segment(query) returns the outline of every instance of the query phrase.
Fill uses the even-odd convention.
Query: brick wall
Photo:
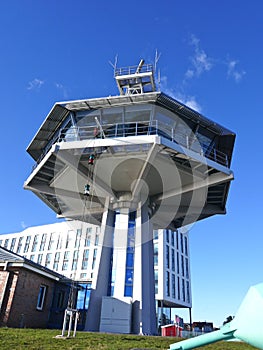
[[[2,302],[1,306],[0,323],[1,326],[7,326],[8,321],[12,307],[14,297],[14,293],[16,288],[17,280],[17,273],[13,272],[5,271],[0,271],[1,286]]]

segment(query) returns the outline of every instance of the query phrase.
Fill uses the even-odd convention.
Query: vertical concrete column
[[[129,208],[122,208],[119,213],[116,213],[115,225],[113,245],[113,253],[112,276],[112,280],[114,284],[113,297],[122,300],[124,299],[125,277],[126,273],[126,264],[127,244],[128,230],[129,212]]]
[[[103,214],[101,229],[101,240],[102,244],[101,248],[100,255],[97,260],[99,264],[96,269],[94,278],[95,284],[92,284],[92,290],[90,296],[90,301],[86,319],[85,330],[94,331],[99,331],[102,297],[108,295],[108,291],[110,280],[110,272],[112,253],[113,232],[114,228],[114,223],[115,213],[110,210],[106,210]]]
[[[138,333],[149,334],[153,335],[157,334],[156,314],[155,297],[154,272],[154,260],[153,237],[153,230],[151,222],[149,219],[148,210],[148,204],[147,202],[139,207],[137,211],[135,245],[134,270],[133,300],[134,304],[133,309],[133,332]]]

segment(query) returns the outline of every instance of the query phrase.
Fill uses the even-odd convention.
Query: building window
[[[169,298],[170,294],[170,274],[167,270],[166,275],[166,294]]]
[[[156,268],[154,271],[155,286],[155,294],[158,294],[158,271]]]
[[[72,230],[70,231],[68,231],[67,235],[66,244],[65,248],[67,249],[71,247],[72,238],[74,234],[74,231]]]
[[[180,272],[179,261],[179,254],[177,251],[177,274],[181,273]]]
[[[42,236],[40,246],[39,251],[44,251],[44,249],[45,247],[47,234],[46,233],[42,234]]]
[[[59,234],[57,239],[57,243],[56,248],[58,250],[62,249],[62,247],[63,239],[61,234]]]
[[[37,262],[38,264],[42,264],[42,262],[43,254],[38,254]]]
[[[175,281],[175,276],[176,275],[172,274],[172,298],[176,299],[174,298],[176,297],[175,294],[175,290],[176,286]]]
[[[43,309],[45,298],[47,288],[48,287],[44,285],[40,285],[38,296],[37,303],[37,310],[43,310]]]
[[[46,254],[45,267],[49,268],[51,263],[51,258],[52,254],[50,253],[48,253]]]
[[[158,230],[153,230],[153,238],[154,240],[158,240]]]
[[[173,248],[171,251],[172,255],[171,253],[172,256],[171,257],[171,266],[173,273],[175,270],[175,251]]]
[[[188,260],[189,259],[185,258],[185,266],[186,274],[186,278],[189,278],[189,265]]]
[[[82,266],[82,270],[83,270],[87,269],[88,265],[89,253],[89,249],[85,249],[83,252]]]
[[[174,237],[174,233],[175,232],[171,231],[171,245],[174,247],[175,242]]]
[[[183,235],[184,234],[180,233],[180,238],[181,252],[182,254],[184,252],[183,239]]]
[[[54,241],[54,233],[52,233],[51,232],[48,246],[48,250],[52,250],[53,249]]]
[[[182,292],[183,300],[185,303],[186,298],[185,297],[185,282],[183,278],[182,283]]]
[[[186,275],[184,273],[184,257],[185,256],[181,255],[181,270],[182,276]]]
[[[98,246],[99,240],[99,236],[97,233],[95,237],[95,241],[94,245],[97,246]]]
[[[179,234],[177,230],[176,232],[176,247],[178,251],[179,247],[179,237],[178,239]]]
[[[87,228],[86,232],[84,245],[85,247],[89,247],[90,245],[91,235],[90,237],[91,228],[89,228],[91,227]]]
[[[166,230],[166,242],[169,243],[169,232],[170,234],[169,230]]]
[[[186,281],[186,292],[187,302],[190,303],[190,285],[189,281]]]
[[[10,249],[12,251],[14,251],[15,241],[16,243],[16,238],[12,238]],[[1,246],[1,242],[0,244]]]
[[[166,245],[166,268],[170,268],[170,260],[169,247],[170,246]]]
[[[24,253],[27,253],[29,249],[30,239],[31,241],[31,236],[28,236],[27,235],[25,244],[24,249]]]
[[[181,297],[180,288],[180,279],[181,278],[177,277],[177,291],[178,299],[179,301]]]
[[[4,249],[5,247],[7,249],[9,241],[9,239],[5,239],[4,245]]]
[[[185,245],[185,255],[188,256],[188,245],[187,238],[185,235],[184,239]]]
[[[154,266],[158,266],[158,243],[154,243]]]
[[[94,249],[93,255],[92,268],[93,270],[95,266],[97,253],[97,249]]]
[[[69,256],[70,252],[69,251],[65,251],[63,260],[62,269],[64,271],[68,269]]]
[[[78,250],[75,250],[73,254],[73,258],[71,271],[72,270],[77,270],[78,258],[79,254]]]
[[[82,231],[81,229],[77,229],[75,241],[74,248],[79,248],[80,244],[81,237]]]
[[[36,248],[38,243],[38,239],[39,235],[38,234],[34,236],[34,238],[31,251],[34,252],[36,251]]]
[[[0,240],[0,247],[2,245],[2,241],[4,240]]]
[[[86,279],[87,277],[87,273],[81,273],[80,275],[80,279]]]
[[[53,270],[58,271],[59,262],[60,258],[60,252],[56,252],[55,255],[53,266]]]
[[[35,255],[33,254],[31,255],[30,256],[30,260],[33,261],[34,261],[35,257]]]

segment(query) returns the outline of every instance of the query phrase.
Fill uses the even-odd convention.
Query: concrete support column
[[[96,281],[96,285],[92,284],[92,290],[90,296],[90,301],[86,319],[85,330],[94,331],[99,331],[102,297],[108,295],[109,283],[112,252],[112,248],[113,234],[115,213],[110,210],[106,210],[103,215],[101,229],[101,239],[100,241],[102,245],[101,250],[101,255],[98,259],[99,263],[95,272],[94,281]]]
[[[135,248],[134,265],[134,274],[133,297],[134,306],[133,309],[133,329],[134,333],[140,333],[153,335],[157,334],[156,314],[155,297],[154,270],[153,230],[152,225],[149,219],[147,201],[144,205],[140,205],[137,211],[136,226]]]

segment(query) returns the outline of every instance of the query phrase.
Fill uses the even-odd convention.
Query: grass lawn
[[[63,350],[93,349],[100,350],[132,350],[144,350],[149,349],[153,350],[158,349],[167,350],[172,343],[176,342],[177,338],[167,337],[140,336],[130,335],[117,335],[97,333],[81,332],[77,332],[76,338],[64,339],[55,338],[55,336],[61,334],[61,330],[20,329],[4,328],[0,328],[0,350],[24,349],[29,350],[38,350],[47,349],[54,350],[58,349]],[[235,350],[256,349],[243,343],[233,342],[220,342],[204,347],[208,350]]]

